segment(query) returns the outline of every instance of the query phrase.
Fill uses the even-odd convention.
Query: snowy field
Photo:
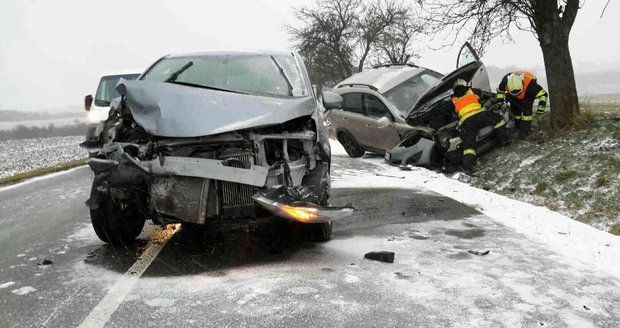
[[[52,125],[56,127],[66,126],[84,123],[88,122],[87,121],[86,116],[78,118],[62,118],[50,119],[30,120],[14,121],[10,121],[0,122],[0,130],[11,130],[15,128],[20,125],[28,127],[46,127]]]
[[[68,137],[56,137],[14,140],[0,141],[0,178],[4,178],[16,174],[63,163],[84,158],[87,156],[87,152],[78,145],[84,140],[84,136],[70,136]]]

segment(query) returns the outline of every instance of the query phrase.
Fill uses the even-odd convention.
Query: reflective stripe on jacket
[[[526,91],[531,81],[536,79],[536,76],[529,72],[525,71],[516,71],[511,74],[513,74],[518,75],[521,79],[523,82],[523,86],[520,93],[518,95],[514,95],[514,97],[520,100],[521,100],[525,98]],[[507,85],[505,88],[505,92],[509,92],[508,87]]]
[[[470,88],[465,94],[464,96],[460,97],[452,96],[451,99],[454,105],[456,111],[459,117],[459,125],[468,118],[478,113],[483,111],[477,96]]]

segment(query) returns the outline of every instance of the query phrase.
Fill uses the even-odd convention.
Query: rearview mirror
[[[86,111],[90,111],[92,105],[93,99],[92,95],[87,95],[86,97],[85,95],[85,99],[84,106],[86,107],[84,107]]]
[[[338,108],[341,108],[343,103],[343,98],[339,95],[333,92],[329,91],[324,91],[322,94],[322,99],[324,108],[327,110]]]

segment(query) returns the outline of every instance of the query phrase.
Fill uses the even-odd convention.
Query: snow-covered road
[[[97,239],[88,222],[88,212],[83,203],[88,196],[90,173],[84,168],[29,183],[0,190],[0,317],[8,327],[139,327],[146,326],[194,327],[333,327],[620,327],[620,271],[618,238],[543,209],[506,199],[423,169],[404,171],[385,165],[380,157],[347,158],[335,143],[332,169],[334,204],[351,203],[359,210],[352,216],[336,222],[333,241],[318,244],[288,241],[278,235],[278,225],[253,223],[230,226],[210,226],[205,231],[168,230],[147,226],[138,245],[126,248],[106,246]],[[391,264],[362,259],[366,251],[395,251],[395,261]],[[50,266],[37,266],[45,258],[54,261]]]

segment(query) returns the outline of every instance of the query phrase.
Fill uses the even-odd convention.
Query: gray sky
[[[296,23],[290,7],[310,2],[299,0],[236,0],[214,1],[156,0],[125,1],[113,0],[101,1],[79,0],[0,0],[0,109],[39,110],[81,105],[85,94],[94,93],[99,77],[102,73],[131,69],[141,71],[161,56],[170,53],[211,50],[252,49],[270,49],[283,50],[291,47],[289,37],[283,30],[283,25]],[[620,3],[612,0],[603,19],[598,19],[605,0],[588,0],[578,15],[571,37],[572,58],[577,72],[600,71],[620,67],[620,38],[616,35],[620,29]],[[541,51],[534,37],[530,33],[520,32],[515,34],[516,44],[503,44],[502,40],[494,41],[483,58],[486,64],[501,67],[509,65],[527,68],[543,67]],[[445,73],[453,69],[457,48],[436,51],[425,49],[418,63]]]

